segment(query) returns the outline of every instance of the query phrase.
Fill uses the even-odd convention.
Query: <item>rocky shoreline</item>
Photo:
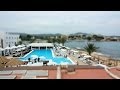
[[[94,52],[94,53],[91,54],[92,58],[91,57],[92,61],[93,61],[106,65],[112,67],[116,66],[120,66],[120,60],[116,59],[113,58],[109,56],[105,56],[104,54]]]

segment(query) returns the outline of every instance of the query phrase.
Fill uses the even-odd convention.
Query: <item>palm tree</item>
[[[90,53],[97,51],[97,49],[100,47],[96,47],[93,43],[87,43],[87,46],[84,47],[85,51],[87,51],[90,56],[92,54]]]
[[[88,41],[91,41],[92,38],[89,36],[87,38]]]

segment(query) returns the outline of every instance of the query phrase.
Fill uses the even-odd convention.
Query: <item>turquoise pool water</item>
[[[69,64],[73,64],[72,63],[68,58],[61,57],[63,56],[59,57],[58,55],[58,57],[54,57],[52,54],[52,51],[50,50],[33,50],[32,52],[27,55],[26,55],[23,57],[19,59],[23,61],[28,61],[28,58],[31,58],[32,55],[37,55],[38,57],[42,57],[41,56],[46,58],[42,60],[47,60],[51,59],[52,61],[57,63],[58,64],[62,63],[60,62],[65,62]]]

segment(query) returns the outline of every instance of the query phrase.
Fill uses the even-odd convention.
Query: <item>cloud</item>
[[[88,32],[105,34],[118,34],[120,33],[119,28],[120,30],[120,11],[0,11],[0,30],[5,29],[3,30],[10,31],[15,31],[17,30],[21,32],[36,33],[66,33],[83,32]],[[116,32],[118,33],[113,33]],[[108,32],[109,30],[109,33]]]

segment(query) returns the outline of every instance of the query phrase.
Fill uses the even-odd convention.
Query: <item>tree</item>
[[[93,35],[93,39],[95,39],[96,41],[100,41],[105,38],[102,36]]]
[[[56,41],[55,37],[54,39],[53,37],[52,42],[55,43]]]
[[[27,35],[27,40],[29,40],[33,37],[31,35]]]
[[[19,38],[22,39],[22,35],[20,35]]]
[[[88,41],[91,41],[92,38],[89,36],[87,38]]]
[[[19,40],[18,45],[21,45],[22,43],[22,41],[20,41]],[[15,46],[16,46],[16,45],[15,44]]]
[[[1,39],[1,46],[3,49],[3,39]]]
[[[56,42],[60,44],[61,43],[61,39],[59,37],[58,39],[57,37]]]
[[[52,43],[52,40],[49,38],[47,39],[48,43]]]
[[[86,39],[86,35],[82,35],[82,39]]]
[[[15,41],[15,46],[17,46],[17,43]]]
[[[37,39],[30,39],[30,43],[32,43]]]
[[[62,45],[64,46],[64,44],[66,41],[66,37],[62,37],[61,40]]]
[[[87,43],[87,46],[84,47],[84,50],[88,52],[89,55],[91,55],[91,53],[97,51],[97,49],[100,47],[96,47],[93,43]]]

